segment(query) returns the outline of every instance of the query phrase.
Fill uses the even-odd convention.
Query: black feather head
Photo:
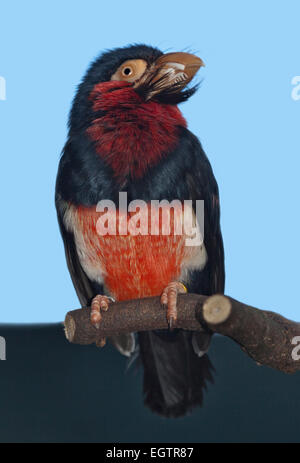
[[[73,102],[72,108],[70,113],[69,124],[70,130],[80,128],[84,124],[88,123],[91,116],[91,110],[90,112],[91,103],[89,100],[89,96],[95,85],[99,83],[109,81],[120,65],[124,62],[131,59],[141,59],[146,60],[149,65],[153,63],[163,54],[159,49],[142,44],[134,44],[129,46],[106,51],[96,58],[90,65],[79,86]]]
[[[147,62],[147,70],[138,85],[133,86],[138,94],[147,102],[150,94],[152,99],[164,104],[169,104],[176,105],[187,100],[196,92],[198,85],[186,89],[186,82],[176,79],[172,85],[167,85],[169,74],[157,75],[155,64],[165,57],[162,51],[156,48],[142,44],[135,44],[130,46],[115,49],[105,52],[92,62],[79,86],[73,102],[69,120],[69,124],[70,132],[87,127],[95,116],[91,109],[91,102],[88,97],[96,84],[110,81],[112,76],[122,64],[128,60],[134,60],[141,59]],[[179,55],[188,55],[186,52]],[[199,57],[198,60],[202,63]],[[159,88],[159,93],[156,89]]]

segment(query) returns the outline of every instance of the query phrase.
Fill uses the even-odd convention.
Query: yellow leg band
[[[181,282],[180,283],[184,289],[187,294],[188,292],[188,291],[185,285]]]

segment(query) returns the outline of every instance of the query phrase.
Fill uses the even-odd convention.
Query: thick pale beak
[[[163,54],[144,74],[140,80],[135,84],[135,88],[143,87],[144,91],[148,86],[148,93],[145,100],[150,100],[154,96],[165,91],[175,93],[179,93],[193,78],[201,66],[205,66],[204,62],[198,57],[192,54],[181,52]]]

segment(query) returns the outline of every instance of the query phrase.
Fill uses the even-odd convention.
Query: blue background
[[[1,201],[1,307],[0,322],[38,322],[61,321],[68,310],[79,306],[66,266],[62,242],[59,234],[54,206],[54,186],[60,152],[65,141],[67,116],[76,87],[91,60],[105,49],[137,42],[142,42],[160,47],[163,51],[178,51],[188,48],[198,53],[207,65],[199,75],[204,78],[200,91],[181,107],[192,131],[198,135],[212,163],[220,188],[227,274],[226,293],[249,304],[276,311],[299,321],[299,305],[298,298],[300,250],[299,239],[299,127],[300,101],[292,100],[292,78],[300,74],[300,3],[296,1],[277,2],[273,1],[155,1],[64,1],[47,2],[29,1],[0,2],[0,75],[6,78],[8,99],[0,102]]]

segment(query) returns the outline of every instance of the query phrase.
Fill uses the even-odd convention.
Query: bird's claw
[[[103,337],[99,338],[100,339],[96,341],[96,345],[97,347],[101,347],[101,348],[105,346],[106,344],[106,339],[105,337],[101,338]]]
[[[171,330],[173,329],[176,323],[177,319],[177,298],[178,294],[183,294],[187,292],[186,288],[181,282],[176,281],[169,283],[167,287],[163,291],[161,297],[161,303],[163,307],[166,311],[166,316],[169,328]]]
[[[103,311],[107,311],[111,302],[113,302],[113,299],[107,296],[103,295],[98,295],[93,298],[91,305],[90,323],[97,329],[101,328],[100,327],[102,318],[101,313]],[[106,338],[101,338],[97,341],[96,345],[99,347],[103,347],[106,343]]]
[[[172,331],[176,322],[176,319],[175,318],[171,316],[168,320],[169,330]]]

